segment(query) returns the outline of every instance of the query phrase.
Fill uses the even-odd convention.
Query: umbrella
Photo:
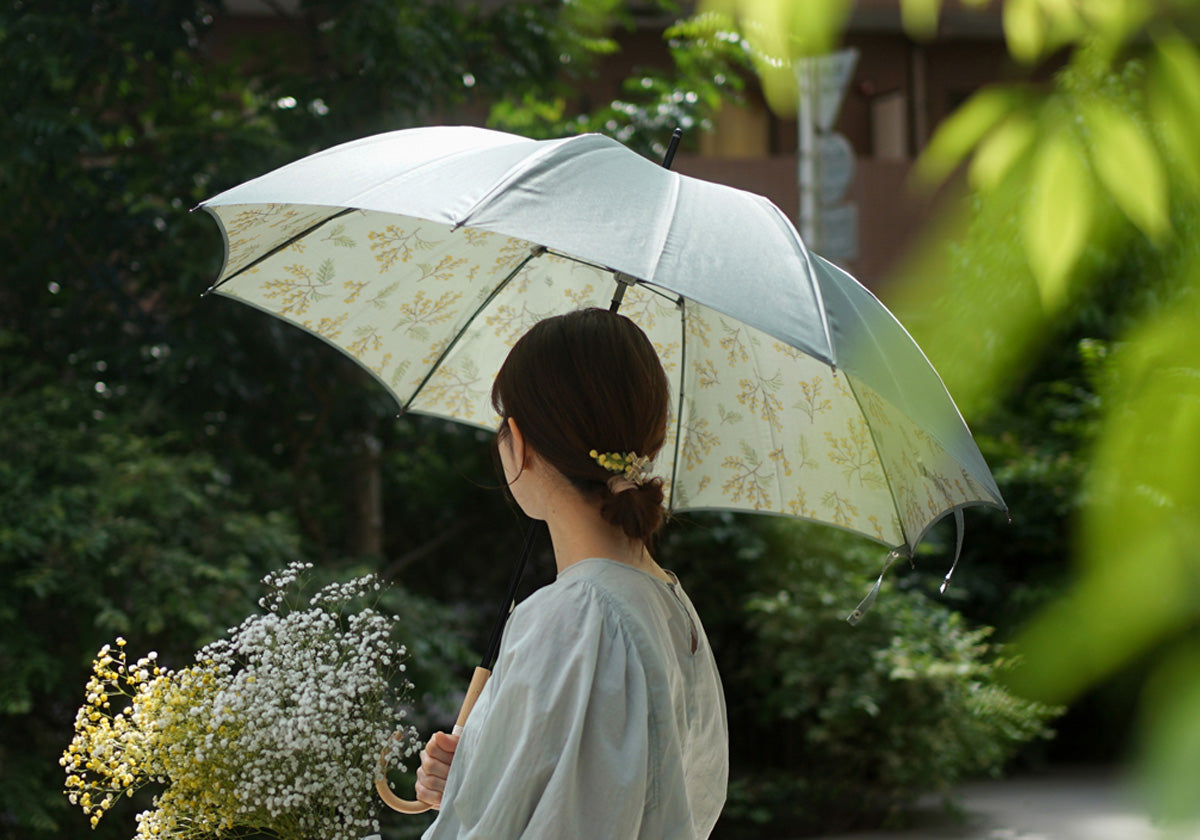
[[[909,556],[935,522],[953,512],[961,528],[961,509],[977,504],[1004,509],[1002,497],[963,419],[921,350],[887,309],[848,273],[808,250],[785,215],[762,196],[674,173],[594,133],[543,142],[474,127],[426,127],[379,134],[319,152],[228,190],[200,205],[216,219],[226,242],[225,264],[211,290],[289,320],[353,357],[393,395],[402,409],[495,429],[498,422],[489,400],[491,381],[514,341],[540,319],[572,308],[619,305],[652,339],[671,381],[673,401],[668,438],[652,470],[663,478],[669,510],[739,510],[796,516],[863,534],[892,549],[888,557]],[[877,593],[879,582],[850,618],[855,621]]]

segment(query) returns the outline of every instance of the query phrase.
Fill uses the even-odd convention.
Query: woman
[[[530,596],[510,616],[495,669],[460,737],[437,732],[423,751],[417,786],[418,797],[441,808],[424,840],[451,838],[602,838],[618,840],[708,837],[724,802],[728,767],[727,724],[719,677],[701,623],[674,575],[658,567],[648,547],[663,518],[663,482],[647,475],[647,467],[664,442],[670,387],[654,348],[641,330],[626,317],[592,308],[541,321],[516,343],[494,382],[491,400],[503,420],[496,441],[507,485],[523,512],[548,524],[558,574],[555,582]]]

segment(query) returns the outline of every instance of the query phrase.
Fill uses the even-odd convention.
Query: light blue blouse
[[[422,840],[514,840],[518,838],[622,840],[700,840],[709,836],[725,801],[728,772],[728,734],[724,699],[718,672],[699,618],[682,588],[617,561],[597,558],[577,562],[560,573],[554,583],[530,595],[510,616],[495,668],[464,729],[450,771],[440,813]]]

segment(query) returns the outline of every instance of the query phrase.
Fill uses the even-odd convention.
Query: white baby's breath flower
[[[251,616],[197,653],[195,666],[176,672],[159,669],[153,652],[128,671],[138,682],[128,716],[119,716],[141,740],[120,744],[95,742],[98,749],[139,749],[140,771],[126,771],[132,790],[154,780],[165,784],[152,809],[138,816],[137,838],[233,836],[237,832],[266,832],[286,839],[356,840],[377,829],[379,801],[374,789],[379,755],[386,750],[391,767],[420,750],[415,730],[404,726],[400,700],[410,684],[399,676],[406,651],[391,638],[398,618],[381,614],[370,605],[381,587],[374,575],[327,585],[303,601],[299,596],[311,564],[293,564],[264,578],[268,592],[259,602],[265,612]],[[77,730],[87,726],[102,689],[89,686],[88,703],[77,718]],[[98,656],[97,668],[118,661],[124,667],[124,639],[118,639],[118,660],[113,660],[107,645]],[[87,809],[84,784],[69,792]],[[74,772],[75,756],[63,754],[68,774]]]

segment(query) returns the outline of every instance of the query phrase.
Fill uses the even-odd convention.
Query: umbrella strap
[[[898,551],[894,550],[887,555],[884,566],[871,590],[850,615],[845,619],[852,625],[857,625],[877,598],[886,573],[901,555]]]
[[[894,550],[888,553],[883,569],[869,593],[846,619],[852,625],[857,625],[877,598],[885,575],[894,563],[901,555],[898,551]],[[965,523],[962,509],[954,509],[954,514],[956,526],[956,548],[952,566],[945,576],[939,589],[940,594],[944,594],[960,559],[964,539]]]
[[[956,549],[952,566],[945,576],[939,590],[940,594],[944,594],[946,590],[959,561],[963,544],[965,525],[962,509],[954,509],[956,528]]]

